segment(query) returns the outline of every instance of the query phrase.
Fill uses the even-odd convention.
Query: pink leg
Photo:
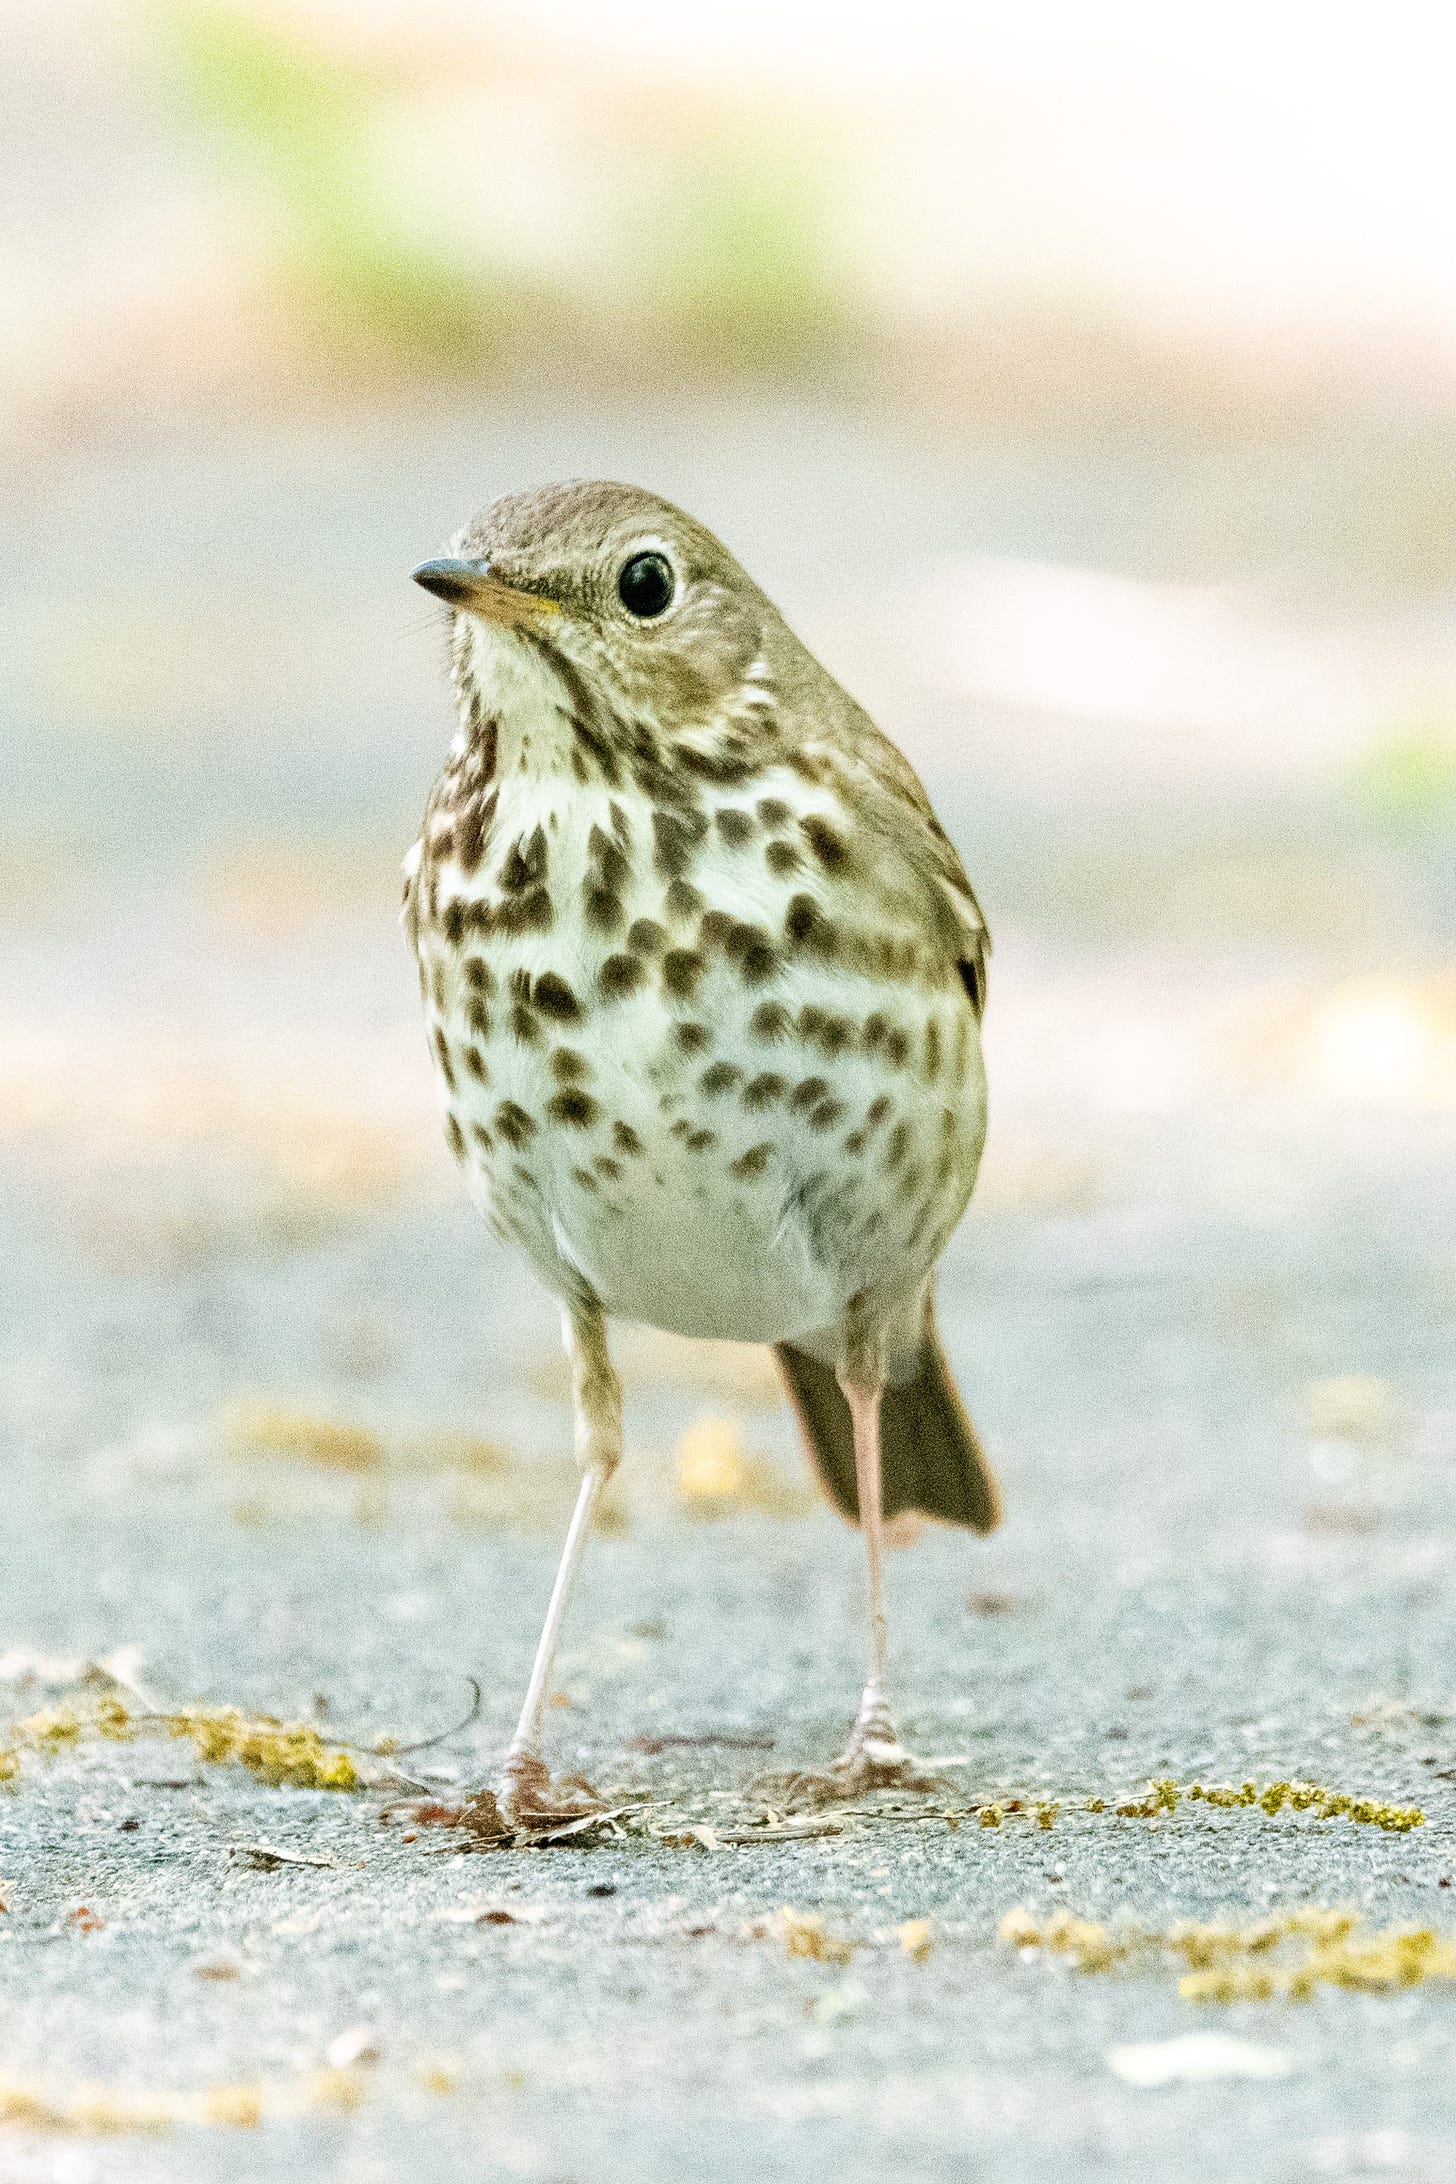
[[[835,1771],[860,1789],[880,1786],[931,1787],[900,1743],[887,1700],[887,1624],[884,1599],[883,1560],[883,1501],[880,1444],[880,1386],[855,1386],[843,1384],[853,1422],[858,1503],[866,1550],[869,1601],[870,1649],[867,1680],[850,1742]]]

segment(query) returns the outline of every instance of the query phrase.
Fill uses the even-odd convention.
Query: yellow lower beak
[[[491,572],[488,564],[453,558],[440,558],[423,563],[412,572],[412,580],[459,611],[468,612],[507,628],[552,618],[561,611],[555,601],[513,586]]]

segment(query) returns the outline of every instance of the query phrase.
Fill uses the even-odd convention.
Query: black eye
[[[633,556],[624,564],[618,579],[619,596],[630,613],[641,619],[656,618],[666,611],[674,596],[675,580],[671,566],[664,556],[653,551]]]

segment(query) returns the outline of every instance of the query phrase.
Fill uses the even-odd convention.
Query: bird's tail
[[[937,1336],[930,1326],[913,1376],[885,1388],[880,1404],[883,1511],[888,1518],[904,1510],[918,1510],[938,1520],[988,1532],[1000,1521],[999,1495],[986,1454],[958,1395]],[[839,1510],[853,1522],[859,1514],[851,1413],[832,1368],[789,1344],[780,1342],[774,1350],[809,1453]]]

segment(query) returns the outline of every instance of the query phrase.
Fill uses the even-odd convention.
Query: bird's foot
[[[831,1774],[846,1796],[857,1796],[869,1791],[888,1788],[915,1791],[932,1791],[945,1785],[901,1744],[892,1718],[882,1697],[874,1690],[867,1691],[846,1750],[835,1763]]]
[[[507,1826],[522,1834],[549,1832],[606,1810],[606,1804],[586,1778],[576,1775],[554,1779],[538,1753],[517,1751],[507,1756],[498,1797],[499,1809]]]
[[[894,1723],[882,1698],[873,1690],[867,1692],[846,1750],[830,1768],[761,1775],[749,1786],[752,1795],[785,1812],[815,1811],[840,1804],[873,1791],[887,1789],[920,1792],[944,1791],[948,1785],[900,1743]]]

